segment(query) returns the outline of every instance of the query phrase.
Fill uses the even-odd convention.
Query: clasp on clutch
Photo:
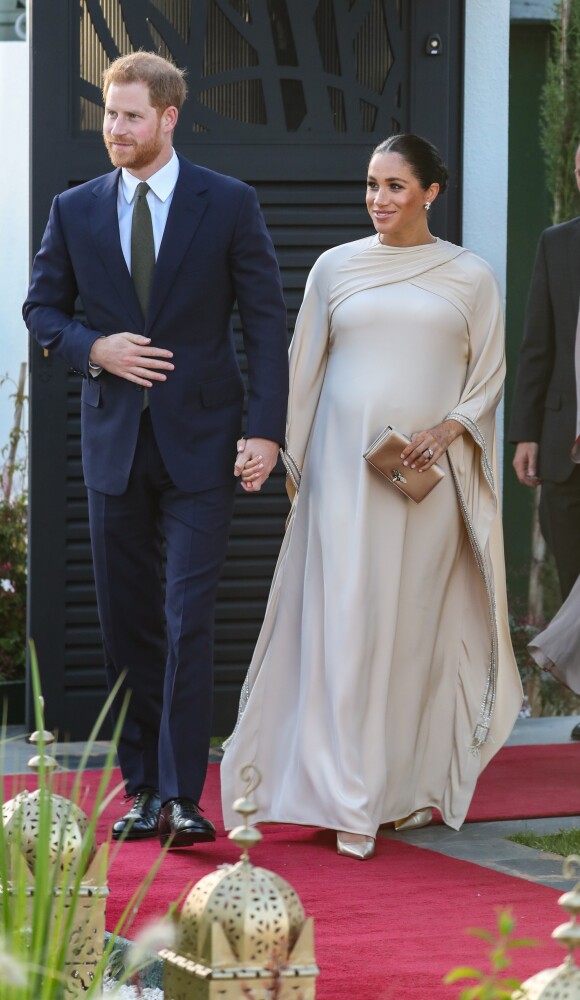
[[[407,480],[397,468],[392,470],[391,478],[393,482],[407,483]]]

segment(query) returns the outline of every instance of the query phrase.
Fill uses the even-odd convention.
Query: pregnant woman
[[[230,805],[242,788],[238,773],[244,763],[255,762],[264,776],[256,798],[259,820],[320,826],[336,830],[339,854],[362,859],[372,857],[378,826],[391,821],[400,827],[426,824],[435,806],[454,830],[462,825],[480,772],[507,737],[521,705],[521,688],[507,628],[502,536],[495,472],[495,412],[502,393],[505,366],[502,309],[497,283],[489,266],[470,251],[432,236],[428,224],[430,205],[446,186],[447,172],[436,149],[420,136],[395,135],[377,147],[369,163],[366,201],[376,234],[324,252],[310,273],[291,348],[291,385],[285,459],[293,504],[262,628],[242,694],[240,716],[221,765],[225,825],[237,822]],[[388,424],[413,439],[402,453],[401,466],[425,470],[438,462],[446,476],[417,506],[365,463],[363,453]],[[243,474],[251,481],[251,462]]]

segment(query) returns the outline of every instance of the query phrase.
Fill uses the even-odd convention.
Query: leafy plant
[[[554,223],[568,219],[578,214],[580,202],[573,170],[574,158],[580,139],[580,0],[561,0],[554,25],[552,53],[548,62],[546,80],[542,96],[540,140],[544,153],[548,183],[551,191]]]
[[[58,830],[56,849],[54,816],[56,777],[46,764],[39,676],[35,652],[31,647],[31,668],[37,729],[41,736],[38,745],[38,815],[31,852],[30,835],[22,810],[17,815],[18,821],[0,825],[0,995],[3,1000],[60,1000],[83,996],[87,1000],[100,996],[102,980],[121,935],[125,937],[165,854],[161,852],[156,862],[131,897],[107,942],[95,942],[94,949],[104,948],[89,983],[76,985],[70,974],[70,942],[79,923],[82,903],[83,922],[94,915],[98,900],[97,888],[106,881],[107,847],[102,858],[97,854],[95,863],[96,826],[101,812],[118,789],[108,792],[114,761],[114,746],[109,750],[87,825],[77,823],[84,770],[116,690],[112,692],[93,728],[75,776],[70,797],[70,808]],[[148,961],[142,950],[137,952],[117,983],[132,981]],[[83,885],[90,864],[96,863],[99,871],[92,870],[92,886]],[[113,739],[118,738],[124,715],[122,710]],[[171,929],[173,910],[171,906],[164,923]],[[9,816],[2,797],[3,816]],[[71,828],[74,824],[75,836],[71,839]]]
[[[26,459],[20,460],[18,456],[20,443],[26,436],[23,430],[23,414],[26,401],[25,391],[26,365],[22,364],[17,384],[7,374],[0,379],[0,390],[7,382],[14,386],[14,419],[8,442],[0,451],[0,679],[9,679],[23,678],[25,673],[26,628],[27,523],[27,503],[24,490],[26,466]]]
[[[26,653],[26,600],[27,560],[27,502],[24,496],[0,500],[0,679],[14,679],[24,677]]]
[[[497,912],[497,929],[494,933],[483,929],[470,929],[468,933],[483,940],[489,946],[488,957],[491,971],[486,972],[467,966],[458,967],[450,971],[443,981],[448,985],[464,980],[473,980],[474,984],[463,989],[457,1000],[512,1000],[515,991],[520,989],[521,983],[514,978],[503,976],[512,963],[509,952],[517,948],[535,946],[537,942],[530,939],[519,939],[513,936],[516,924],[509,908]]]

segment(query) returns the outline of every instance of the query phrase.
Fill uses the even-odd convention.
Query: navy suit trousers
[[[213,639],[215,595],[226,552],[236,482],[233,475],[231,484],[196,493],[178,490],[167,473],[154,434],[148,409],[142,415],[138,441],[127,490],[120,497],[89,490],[89,516],[99,616],[103,637],[108,684],[111,689],[121,674],[126,676],[114,707],[115,716],[126,692],[130,693],[127,714],[117,749],[128,796],[146,785],[159,790],[162,802],[175,797],[186,797],[198,802],[206,775],[211,724],[213,681]]]

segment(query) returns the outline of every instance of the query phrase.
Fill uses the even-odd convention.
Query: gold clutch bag
[[[410,439],[389,425],[378,436],[363,455],[364,459],[393,485],[415,503],[421,502],[443,478],[445,474],[439,465],[435,464],[426,471],[419,473],[418,469],[413,469],[409,466],[403,466],[400,456],[404,448],[410,443]]]

